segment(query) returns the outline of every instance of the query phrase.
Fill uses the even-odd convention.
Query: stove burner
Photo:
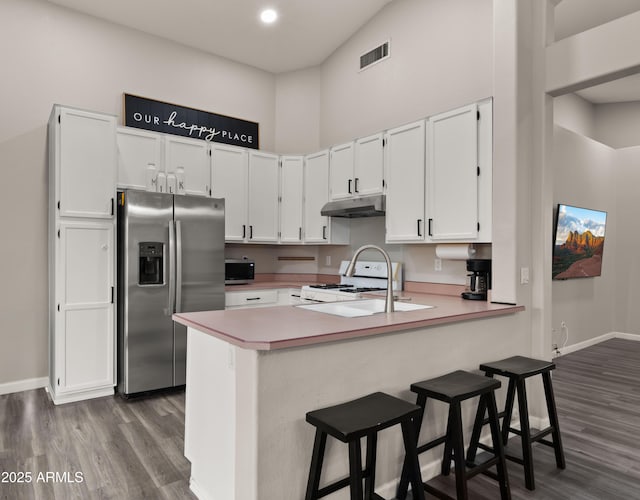
[[[317,284],[315,285],[309,285],[310,288],[319,289],[340,289],[348,287],[353,287],[353,285],[337,284]]]

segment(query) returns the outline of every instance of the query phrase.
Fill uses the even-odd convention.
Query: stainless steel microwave
[[[252,282],[255,276],[255,265],[254,261],[246,259],[225,259],[225,284],[244,284]]]

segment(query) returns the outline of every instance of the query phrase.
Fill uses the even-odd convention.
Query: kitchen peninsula
[[[408,388],[412,382],[457,369],[475,370],[480,362],[514,354],[519,340],[500,337],[507,322],[517,326],[516,314],[525,307],[463,300],[458,297],[405,292],[403,297],[412,303],[430,305],[434,308],[354,318],[341,317],[291,306],[175,314],[174,320],[188,327],[188,353],[185,429],[185,455],[192,464],[190,486],[200,499],[269,500],[298,500],[304,496],[314,432],[304,420],[307,411],[338,403],[376,391],[382,391],[413,401]],[[392,429],[380,436],[377,488],[381,493],[392,493],[400,473],[402,446],[400,432]],[[344,476],[347,470],[347,449],[330,439],[327,449],[324,481]],[[443,432],[444,414],[433,420],[435,425],[425,425],[422,434]],[[438,460],[434,453],[425,460]]]

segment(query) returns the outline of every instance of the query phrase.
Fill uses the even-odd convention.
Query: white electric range
[[[385,291],[387,287],[387,271],[385,262],[357,261],[354,276],[345,276],[349,261],[342,261],[339,270],[340,284],[320,284],[303,286],[301,292],[301,300],[327,302],[354,300],[361,298],[362,293],[381,292]],[[403,282],[402,265],[398,263],[392,263],[392,283],[394,291],[402,290]]]

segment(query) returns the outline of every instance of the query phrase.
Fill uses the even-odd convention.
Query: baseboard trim
[[[561,356],[572,353],[597,344],[614,338],[618,338],[636,341],[640,341],[640,335],[621,332],[610,332],[591,339],[564,347],[558,350],[561,352],[558,356]]]
[[[38,378],[27,379],[11,382],[0,384],[0,395],[8,394],[30,390],[42,388],[47,386],[48,382],[48,377],[42,377]]]

